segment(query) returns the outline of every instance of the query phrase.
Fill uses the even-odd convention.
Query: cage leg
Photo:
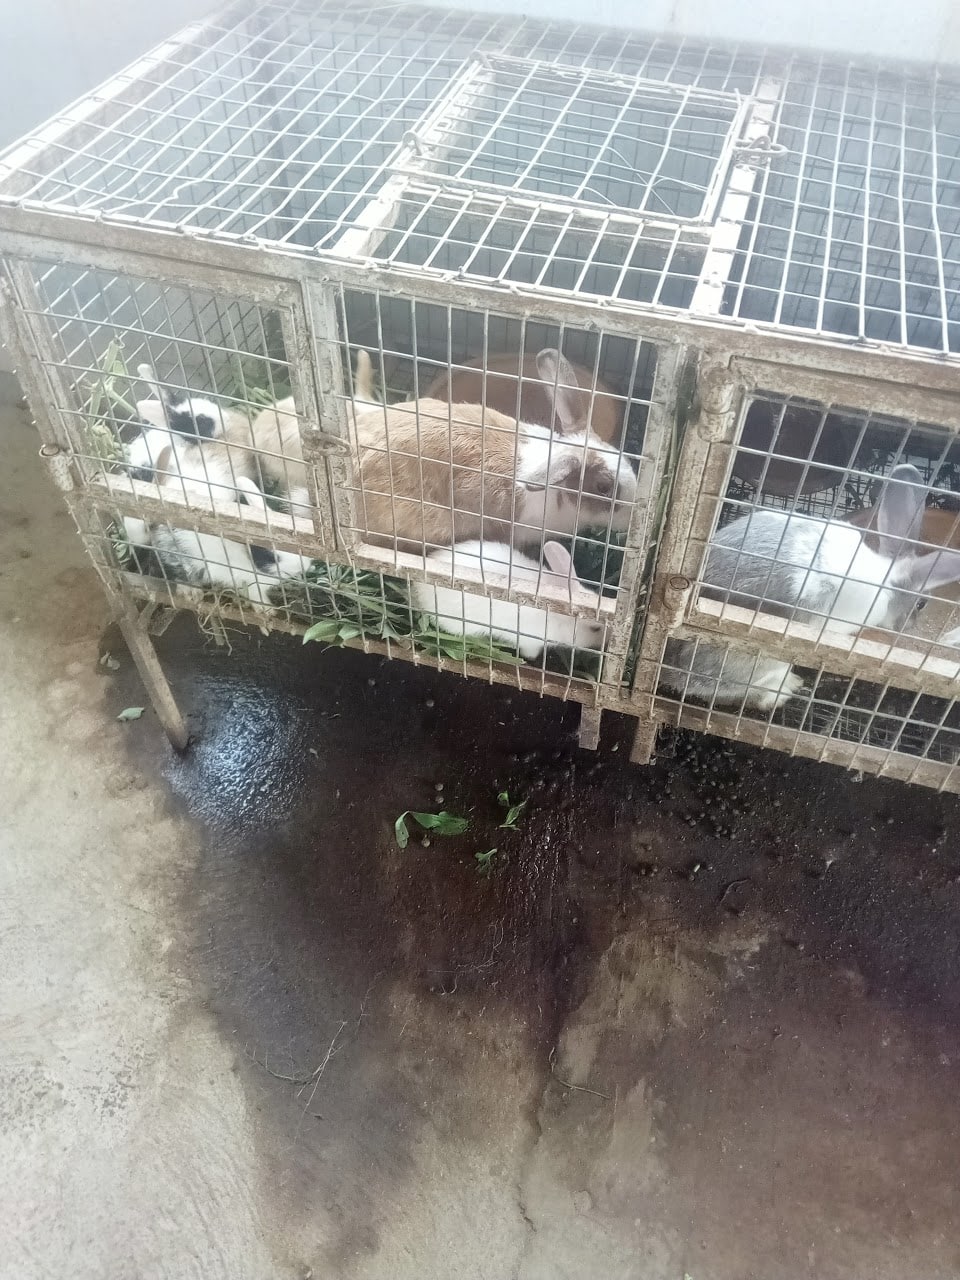
[[[602,710],[598,707],[590,707],[581,703],[581,709],[578,736],[578,744],[581,749],[594,750],[598,749]]]
[[[650,763],[655,753],[659,726],[658,722],[651,718],[638,718],[631,747],[630,756],[631,763],[644,765]]]
[[[123,635],[154,709],[168,738],[175,750],[183,752],[189,743],[189,733],[158,658],[151,639],[140,623],[133,609],[121,618],[119,624]]]

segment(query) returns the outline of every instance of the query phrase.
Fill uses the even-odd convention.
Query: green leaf
[[[505,790],[497,794],[497,799],[501,807],[506,808],[510,807],[509,793]]]
[[[444,811],[435,814],[418,812],[411,812],[411,815],[423,829],[436,831],[439,835],[458,835],[466,831],[469,825],[469,819]]]
[[[500,829],[515,829],[516,821],[525,808],[528,802],[524,801],[510,806],[506,814],[504,822],[500,825]]]
[[[344,642],[360,636],[362,632],[361,628],[353,624],[345,623],[340,626],[338,634],[341,641]]]
[[[132,706],[124,709],[117,715],[116,720],[123,722],[138,720],[144,713],[145,708],[141,706],[140,707]]]
[[[305,644],[311,641],[333,640],[337,637],[341,623],[335,619],[324,619],[314,624],[306,630],[303,636],[303,643]]]
[[[485,851],[478,851],[474,855],[477,865],[477,869],[480,874],[489,874],[492,868],[492,861],[498,850],[496,846]]]
[[[409,811],[405,811],[397,819],[395,823],[395,836],[397,844],[401,850],[406,848],[409,842],[409,835],[405,821]]]

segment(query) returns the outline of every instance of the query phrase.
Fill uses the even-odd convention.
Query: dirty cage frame
[[[94,214],[32,191],[33,164],[46,153],[79,153],[100,115],[107,121],[131,84],[160,77],[171,61],[259,11],[247,4],[184,31],[0,161],[0,250],[4,259],[3,324],[43,440],[42,455],[70,507],[163,725],[175,746],[186,746],[187,730],[149,638],[168,605],[211,614],[204,592],[178,584],[174,593],[123,570],[104,530],[110,513],[169,519],[171,501],[190,530],[250,538],[252,521],[170,499],[158,504],[134,482],[114,476],[106,490],[86,468],[76,397],[39,282],[49,270],[102,273],[233,301],[278,318],[302,428],[304,457],[315,466],[309,526],[273,513],[262,541],[339,565],[416,577],[416,565],[363,545],[357,530],[349,464],[350,336],[343,331],[344,297],[356,294],[497,317],[527,325],[647,345],[656,356],[645,412],[638,495],[615,601],[597,607],[610,636],[603,678],[587,682],[542,669],[444,657],[360,635],[345,644],[581,703],[581,744],[596,747],[602,710],[625,712],[637,720],[632,759],[649,761],[662,725],[678,725],[941,789],[960,791],[957,758],[936,759],[854,738],[662,696],[658,691],[668,639],[710,640],[734,651],[771,656],[836,676],[945,701],[940,726],[953,705],[960,667],[946,652],[901,635],[886,640],[837,637],[765,613],[703,598],[696,591],[751,404],[770,391],[823,407],[843,406],[954,437],[958,426],[957,308],[952,238],[938,237],[939,304],[933,342],[911,343],[902,302],[898,334],[874,338],[864,330],[865,294],[861,286],[859,332],[844,335],[826,319],[823,292],[815,322],[789,323],[782,289],[772,320],[729,311],[730,288],[743,297],[744,238],[757,237],[756,209],[775,157],[785,81],[763,64],[747,97],[659,81],[661,93],[699,101],[721,136],[711,179],[699,184],[689,205],[649,216],[652,182],[628,206],[592,200],[584,178],[575,190],[545,194],[516,183],[507,194],[489,177],[491,129],[479,136],[463,130],[464,109],[494,76],[523,93],[552,73],[570,77],[605,101],[613,93],[622,119],[643,76],[618,72],[616,58],[592,59],[603,31],[502,19],[486,23],[490,36],[506,30],[523,57],[493,51],[467,57],[413,130],[399,136],[375,175],[317,243],[306,247],[278,223],[274,234],[227,234],[221,228],[161,225],[149,215]],[[597,243],[607,234],[665,246],[654,297],[605,296],[458,270],[432,270],[396,251],[425,210],[447,208],[495,221],[498,210],[531,222],[542,216]],[[697,265],[686,306],[663,304],[662,295],[678,245],[691,248]],[[282,613],[217,602],[216,617],[297,633],[305,626]],[[586,33],[582,65],[567,66],[576,33]],[[623,50],[645,38],[622,32],[605,34]],[[508,588],[506,598],[542,600]],[[351,8],[340,5],[340,22],[350,22]]]

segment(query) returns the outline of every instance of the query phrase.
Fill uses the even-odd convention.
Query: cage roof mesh
[[[392,269],[678,310],[698,309],[698,287],[717,266],[710,249],[727,235],[721,286],[713,312],[736,320],[949,353],[960,351],[960,81],[943,73],[895,70],[810,55],[721,46],[590,27],[399,6],[241,4],[188,29],[0,159],[0,220],[15,231],[17,206],[142,227],[174,228],[225,243],[262,243],[287,254],[369,257]],[[739,165],[750,175],[746,198],[730,202],[731,176]]]

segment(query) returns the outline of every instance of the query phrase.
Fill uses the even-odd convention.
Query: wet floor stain
[[[644,1280],[680,1273],[714,1277],[863,1274],[861,1243],[885,1221],[875,1272],[896,1256],[958,1261],[940,1239],[960,1212],[942,1120],[960,1082],[960,956],[955,942],[960,890],[957,800],[706,739],[680,737],[673,754],[642,770],[626,761],[629,724],[609,716],[598,754],[576,749],[577,709],[352,652],[321,652],[283,637],[231,636],[233,652],[206,648],[187,619],[161,639],[161,654],[197,736],[181,759],[146,732],[129,738],[142,767],[164,770],[174,797],[203,833],[204,856],[184,894],[184,963],[200,975],[262,1120],[263,1169],[304,1232],[319,1212],[325,1223],[310,1264],[347,1276],[386,1250],[439,1149],[456,1150],[490,1196],[500,1181],[523,1214],[529,1275],[577,1275],[600,1259],[644,1258]],[[416,832],[405,850],[397,847],[393,824],[402,811],[444,809],[471,819],[467,834],[447,838]],[[779,1188],[774,1226],[757,1227],[757,1206],[774,1180]],[[502,791],[525,806],[513,830],[503,830]],[[118,707],[135,694],[126,669],[115,678]],[[755,1270],[743,1235],[750,1232],[767,1265]],[[856,1174],[848,1167],[858,1143],[867,1154]]]

